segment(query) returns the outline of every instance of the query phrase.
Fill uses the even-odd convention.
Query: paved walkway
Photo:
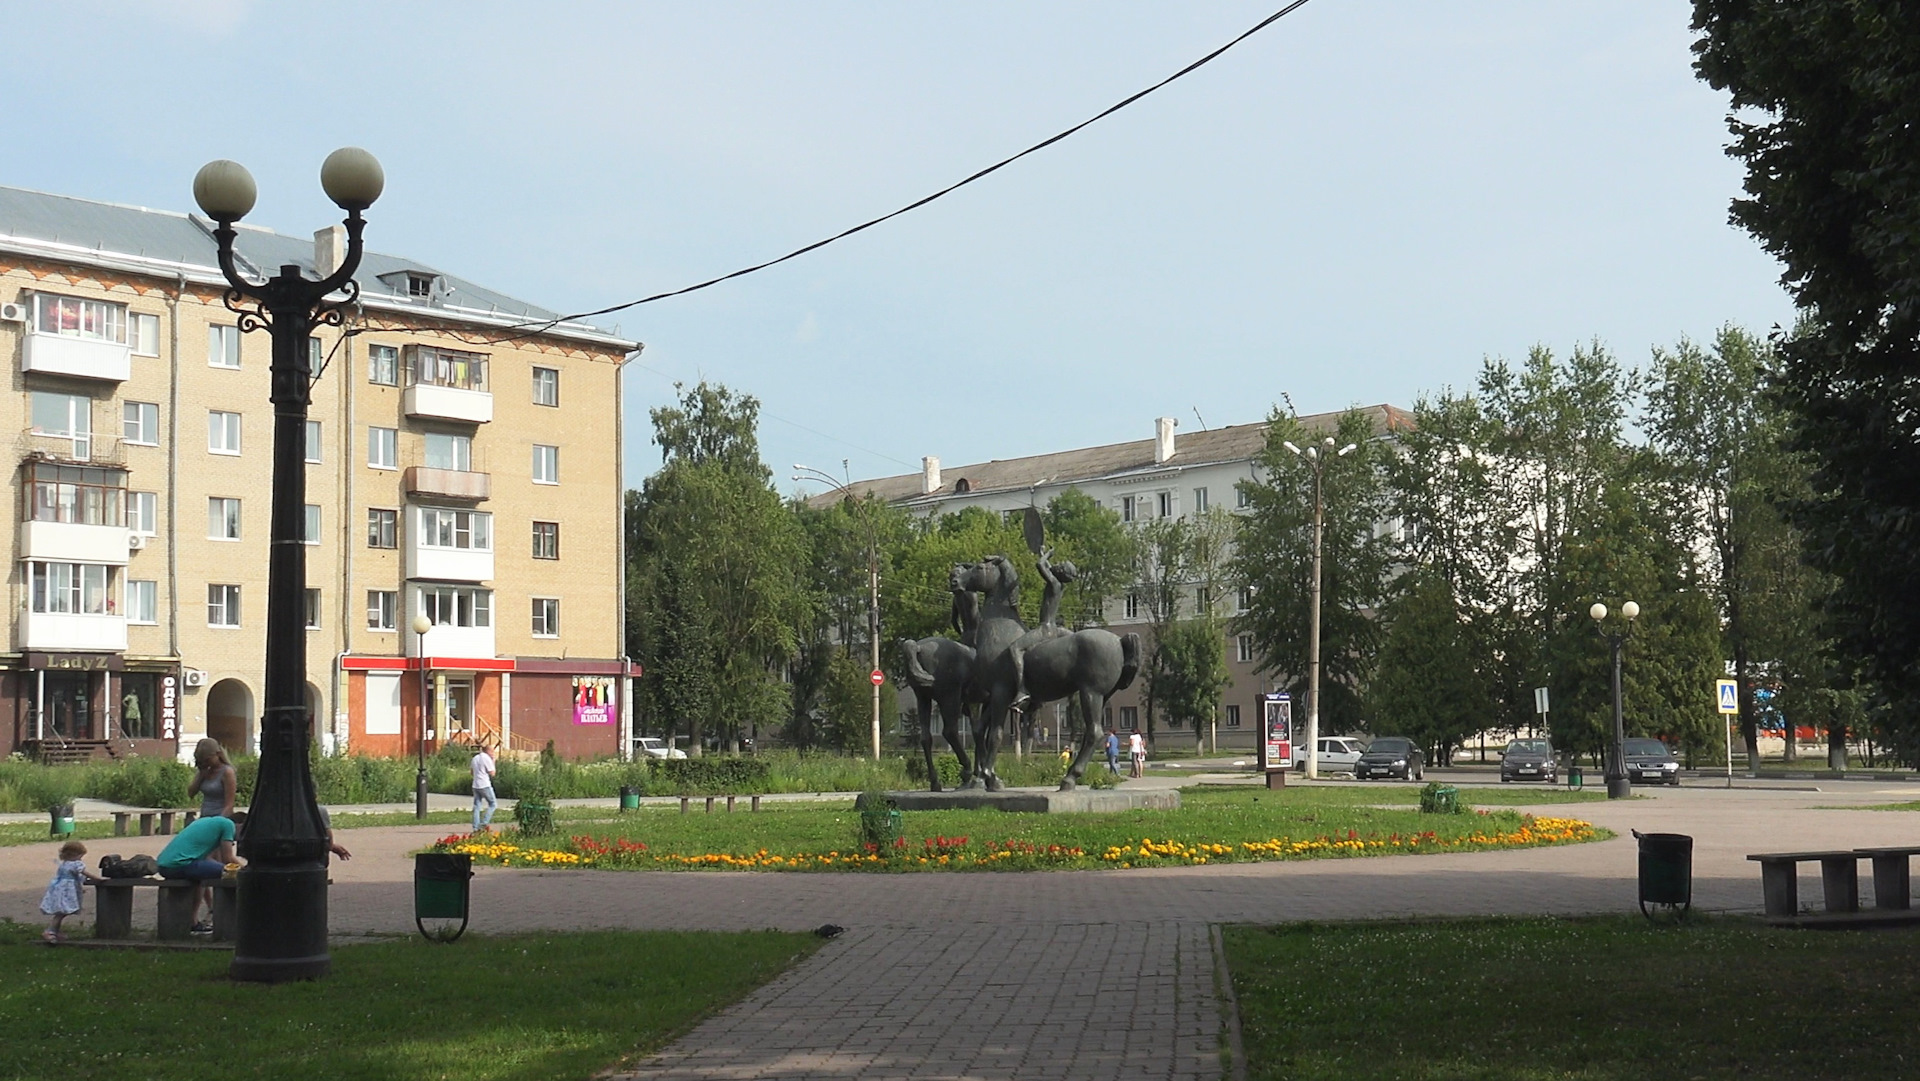
[[[1700,786],[1646,792],[1636,800],[1542,807],[1539,811],[1587,818],[1622,835],[1612,842],[1534,850],[1115,871],[999,874],[636,873],[482,869],[474,884],[475,933],[582,928],[811,929],[830,922],[850,929],[805,962],[634,1070],[633,1078],[1212,1078],[1220,1076],[1220,1017],[1208,927],[1217,923],[1435,915],[1633,912],[1637,850],[1629,829],[1693,834],[1696,905],[1715,910],[1758,910],[1761,890],[1747,852],[1912,843],[1920,839],[1920,815],[1843,808],[1914,798],[1911,786],[1848,783],[1824,791]],[[355,859],[334,866],[329,912],[337,935],[402,934],[412,930],[409,853],[451,830],[445,825],[347,831]],[[31,921],[55,856],[51,844],[0,849],[0,916]],[[94,853],[156,851],[164,837],[90,842]],[[1809,873],[1802,896],[1817,896],[1817,873]]]

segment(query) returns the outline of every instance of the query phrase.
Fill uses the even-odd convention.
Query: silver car
[[[1318,744],[1317,764],[1319,770],[1336,773],[1351,773],[1364,750],[1360,740],[1350,737],[1320,737]],[[1295,770],[1304,770],[1307,758],[1304,745],[1297,752],[1297,760],[1294,764]]]
[[[668,746],[660,737],[635,737],[634,748],[636,756],[655,759],[684,759],[688,757],[684,751]]]

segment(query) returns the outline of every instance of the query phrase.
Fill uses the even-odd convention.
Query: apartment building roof
[[[1026,490],[1039,485],[1060,486],[1097,480],[1119,482],[1136,475],[1145,477],[1171,471],[1253,459],[1263,448],[1267,430],[1265,421],[1177,434],[1172,455],[1163,461],[1156,461],[1157,438],[1152,438],[954,467],[938,467],[939,485],[930,493],[925,491],[927,473],[913,473],[854,482],[853,489],[897,503],[937,502],[960,495]],[[1381,404],[1357,409],[1371,419],[1376,433],[1383,435],[1412,427],[1412,413],[1393,405]],[[1345,411],[1306,415],[1297,419],[1309,430],[1331,431]],[[814,498],[830,502],[835,496],[830,493]]]
[[[170,277],[183,276],[194,284],[223,286],[211,222],[198,215],[109,203],[0,185],[0,251],[127,272]],[[562,314],[511,297],[416,261],[368,250],[356,274],[363,302],[371,309],[498,328],[556,319]],[[236,254],[243,272],[257,280],[274,274],[281,265],[294,264],[316,278],[316,242],[237,222]],[[626,352],[639,344],[583,322],[562,322],[540,332]],[[412,295],[412,280],[429,279],[429,296]]]

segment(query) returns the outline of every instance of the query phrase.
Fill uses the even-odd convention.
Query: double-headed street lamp
[[[868,546],[869,596],[868,628],[870,645],[872,672],[880,673],[878,583],[879,575],[877,533],[870,511],[860,514],[867,531]],[[825,483],[848,499],[858,503],[858,498],[851,488],[850,481],[838,481],[822,470],[796,463],[793,481],[815,480]],[[872,681],[871,748],[874,760],[878,762],[881,755],[881,711],[880,680]]]
[[[326,157],[320,179],[327,196],[346,212],[347,249],[342,263],[319,282],[305,278],[298,264],[283,264],[277,275],[262,282],[247,281],[236,268],[234,224],[253,208],[258,190],[251,175],[238,163],[219,159],[203,167],[192,182],[195,201],[214,223],[220,269],[231,287],[224,299],[243,333],[265,328],[271,335],[271,399],[275,413],[265,655],[264,715],[259,743],[259,768],[247,825],[238,850],[248,861],[238,874],[238,932],[229,974],[236,979],[271,982],[316,978],[328,974],[326,830],[316,802],[308,757],[312,727],[305,701],[305,432],[312,378],[308,341],[317,325],[342,325],[345,307],[359,294],[353,276],[362,256],[363,211],[377,199],[385,186],[382,168],[369,152],[345,147]]]
[[[1609,800],[1631,797],[1631,784],[1625,769],[1622,675],[1623,647],[1640,612],[1640,606],[1630,599],[1622,604],[1619,614],[1626,622],[1620,631],[1609,633],[1605,622],[1609,613],[1607,605],[1597,602],[1590,607],[1589,614],[1595,622],[1597,633],[1611,645],[1612,736],[1605,767],[1605,776]]]
[[[1312,565],[1310,588],[1309,661],[1309,688],[1306,738],[1307,762],[1306,777],[1316,779],[1319,726],[1320,641],[1323,519],[1323,469],[1328,456],[1343,457],[1357,449],[1357,444],[1348,444],[1335,450],[1337,440],[1326,436],[1319,444],[1310,444],[1303,448],[1289,441],[1282,444],[1287,450],[1305,459],[1312,469],[1314,485]]]

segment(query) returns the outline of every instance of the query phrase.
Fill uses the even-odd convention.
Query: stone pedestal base
[[[1137,809],[1177,809],[1182,803],[1177,789],[1082,789],[1066,792],[1050,789],[1010,789],[994,792],[981,790],[888,792],[887,797],[901,810],[994,809],[1005,811],[1032,813],[1075,813],[1119,811]]]

